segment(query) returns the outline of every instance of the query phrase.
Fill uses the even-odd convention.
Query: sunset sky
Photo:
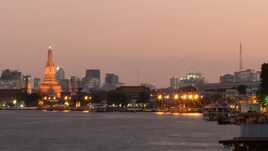
[[[202,72],[209,82],[215,82],[224,73],[232,73],[238,69],[239,42],[243,43],[245,68],[251,68],[259,70],[261,63],[268,62],[268,0],[262,0],[2,0],[0,7],[0,44],[1,48],[0,63],[0,69],[10,68],[19,70],[26,74],[31,74],[36,77],[42,77],[47,55],[47,49],[50,44],[53,48],[56,64],[63,67],[68,76],[73,75],[82,76],[87,68],[100,68],[103,75],[108,72],[113,72],[119,74],[122,82],[130,84],[136,84],[140,78],[140,82],[152,83],[160,87],[168,85],[170,76],[181,76],[188,72]]]

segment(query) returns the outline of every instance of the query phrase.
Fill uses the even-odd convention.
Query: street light
[[[17,101],[18,100],[13,100],[13,104],[16,105]]]
[[[163,98],[164,97],[160,94],[160,96],[159,94],[157,98],[159,99],[157,100],[162,100]]]
[[[166,94],[165,99],[169,99],[170,97],[171,96],[167,95]]]
[[[197,100],[199,99],[199,95],[197,93],[195,96],[194,94],[194,99]]]
[[[185,94],[180,97],[184,100],[186,100],[187,99],[187,95]]]
[[[188,98],[191,100],[193,100],[193,95],[191,93],[189,96],[188,94]]]
[[[174,97],[175,100],[178,100],[179,99],[179,95],[177,94],[175,94]]]
[[[65,101],[68,100],[68,96],[65,96],[64,99]]]

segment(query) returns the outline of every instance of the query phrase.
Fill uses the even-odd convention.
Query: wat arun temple
[[[54,96],[60,99],[62,90],[60,85],[56,79],[56,67],[54,63],[53,58],[52,48],[50,47],[49,46],[48,53],[48,60],[45,67],[44,78],[40,85],[40,89],[39,90],[41,95],[44,96]]]

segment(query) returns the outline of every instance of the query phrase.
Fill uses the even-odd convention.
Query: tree
[[[39,94],[35,93],[29,94],[25,92],[21,92],[19,93],[18,93],[16,97],[18,100],[19,101],[20,101],[24,102],[26,106],[37,106],[38,102],[39,99],[40,101],[41,97]]]
[[[259,93],[259,96],[258,96],[261,101],[263,105],[268,106],[268,63],[264,63],[262,66],[261,71],[261,77],[260,75],[261,81]]]
[[[150,92],[149,91],[145,91],[140,93],[138,98],[137,103],[149,103],[150,99]]]

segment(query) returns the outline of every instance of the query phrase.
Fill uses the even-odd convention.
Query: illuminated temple
[[[53,56],[51,47],[49,47],[48,52],[48,60],[46,65],[45,68],[44,78],[41,84],[40,85],[40,90],[39,90],[41,95],[46,96],[55,96],[59,98],[61,96],[61,92],[62,90],[60,85],[56,79],[56,67],[53,60]]]

